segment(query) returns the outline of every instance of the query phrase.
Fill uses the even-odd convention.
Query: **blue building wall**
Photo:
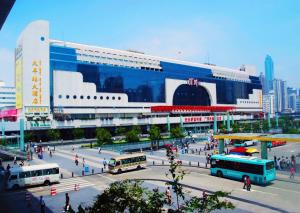
[[[161,62],[162,71],[157,71],[124,67],[100,64],[94,64],[77,61],[75,49],[58,46],[50,46],[50,83],[51,103],[53,103],[53,70],[62,70],[82,73],[84,82],[96,83],[97,92],[124,93],[128,94],[128,102],[159,102],[164,103],[166,95],[165,92],[165,78],[182,80],[186,80],[190,78],[198,79],[198,81],[203,82],[216,83],[217,97],[217,104],[236,104],[238,98],[244,99],[248,99],[253,90],[262,88],[258,77],[252,76],[250,77],[251,83],[240,82],[216,78],[214,78],[210,69],[203,68],[184,65],[166,62]],[[182,88],[179,95],[186,99],[190,98],[190,92],[188,88],[186,89]],[[194,105],[196,103],[191,96],[190,105]],[[184,104],[189,105],[188,99]],[[202,90],[201,94],[205,94]],[[207,101],[202,102],[207,104]]]

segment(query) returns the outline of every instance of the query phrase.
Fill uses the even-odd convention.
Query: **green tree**
[[[138,142],[139,140],[138,132],[133,129],[129,131],[126,133],[126,141],[129,142]]]
[[[76,139],[80,139],[84,138],[84,130],[79,128],[76,128],[72,130],[73,137]]]
[[[105,212],[106,213],[120,213],[127,212],[144,213],[161,212],[162,208],[165,203],[164,194],[155,189],[151,191],[146,188],[142,187],[142,182],[138,181],[123,180],[125,181],[116,182],[112,183],[109,188],[105,190],[102,194],[98,195],[95,202],[92,207],[88,208],[88,212],[93,213]]]
[[[234,209],[235,207],[231,202],[226,200],[221,201],[218,199],[226,197],[231,193],[229,193],[221,191],[216,191],[216,192],[212,194],[208,194],[201,197],[193,197],[185,203],[184,210],[188,212],[199,212],[206,213],[222,209]]]
[[[226,127],[223,123],[221,124],[220,124],[219,128],[222,133],[226,132]]]
[[[176,127],[171,129],[171,137],[174,138],[183,138],[184,136],[183,130],[180,126],[176,126]]]
[[[153,149],[153,142],[157,142],[157,148],[159,148],[159,142],[161,139],[162,138],[161,133],[159,127],[158,127],[154,125],[152,126],[151,127],[149,133],[151,141],[151,146]]]
[[[25,132],[25,134],[24,138],[25,142],[33,141],[34,137],[33,133],[31,132]]]
[[[60,134],[59,130],[55,129],[51,129],[47,131],[48,139],[51,141],[56,141],[60,139]]]
[[[138,125],[134,126],[133,126],[132,130],[136,132],[138,135],[142,133],[141,127]]]
[[[165,174],[172,180],[166,184],[171,185],[173,190],[176,195],[177,205],[177,212],[203,212],[207,213],[215,210],[226,209],[235,209],[234,205],[229,201],[226,200],[222,201],[218,200],[221,198],[226,197],[231,193],[226,192],[218,191],[210,195],[204,195],[203,197],[199,197],[195,196],[188,200],[185,200],[185,196],[183,190],[183,188],[180,182],[182,181],[186,173],[181,167],[181,163],[176,157],[172,149],[169,147],[167,150],[167,155],[170,164],[169,173]],[[179,201],[179,197],[181,197],[184,203],[180,205]]]
[[[107,130],[103,128],[97,128],[96,130],[96,134],[97,142],[98,146],[101,146],[105,144],[110,143],[112,142],[112,138],[111,133]]]
[[[237,122],[235,122],[232,126],[232,131],[233,133],[237,133],[241,131],[239,131],[239,126]]]
[[[122,127],[118,127],[116,130],[116,134],[120,136],[125,134],[126,132],[126,128]]]

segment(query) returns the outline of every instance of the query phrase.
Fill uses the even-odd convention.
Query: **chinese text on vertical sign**
[[[42,104],[42,65],[40,60],[34,60],[32,63],[32,104],[35,105]]]

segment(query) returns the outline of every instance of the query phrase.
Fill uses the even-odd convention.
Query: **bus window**
[[[267,162],[266,165],[266,170],[269,170],[274,169],[274,162]]]
[[[59,168],[53,168],[52,170],[52,174],[59,174]]]
[[[30,177],[30,172],[23,172],[19,173],[19,178],[26,178]]]
[[[52,172],[52,169],[47,169],[43,170],[43,175],[48,175],[52,174],[53,170]]]
[[[31,176],[33,177],[38,176],[42,176],[42,170],[37,170],[35,171],[31,171]]]
[[[11,181],[12,180],[16,180],[17,179],[17,175],[11,175],[9,179]]]
[[[120,166],[120,161],[117,161],[116,164],[116,166]]]
[[[116,159],[112,159],[109,161],[109,165],[114,166],[115,166],[116,161],[114,160]]]

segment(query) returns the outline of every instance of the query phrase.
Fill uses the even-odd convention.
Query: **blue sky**
[[[300,1],[284,0],[179,0],[60,0],[17,0],[4,26],[0,32],[0,79],[5,81],[10,85],[14,85],[14,49],[18,36],[29,22],[39,19],[44,19],[50,21],[50,38],[120,49],[135,49],[154,55],[198,62],[208,62],[223,66],[236,68],[243,64],[256,65],[257,73],[264,72],[264,59],[266,54],[270,54],[274,60],[275,68],[275,77],[287,80],[289,86],[300,87],[299,67],[300,59]]]

